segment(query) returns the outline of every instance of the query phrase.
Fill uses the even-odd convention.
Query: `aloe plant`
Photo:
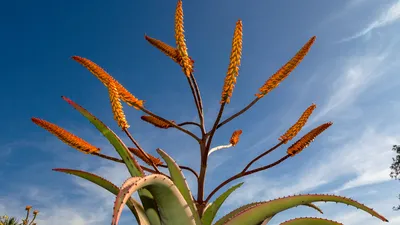
[[[22,220],[22,222],[18,222],[18,220],[14,217],[9,217],[6,215],[0,217],[0,225],[36,225],[36,223],[34,222],[39,212],[38,210],[34,210],[33,212],[33,216],[32,220],[29,220],[30,210],[31,212],[32,206],[27,205],[25,209],[27,213],[25,219]]]
[[[262,202],[251,203],[240,207],[215,221],[218,211],[229,196],[244,183],[239,183],[228,189],[218,197],[214,197],[221,189],[230,183],[249,175],[269,169],[297,155],[309,145],[315,138],[332,125],[332,122],[324,123],[310,131],[287,148],[286,154],[273,163],[259,167],[251,168],[256,161],[289,142],[299,133],[317,106],[312,103],[294,124],[279,139],[277,144],[254,158],[242,169],[216,187],[206,196],[204,190],[209,155],[216,151],[237,146],[242,130],[235,130],[228,144],[212,147],[212,140],[217,130],[226,124],[244,113],[275,88],[296,68],[306,55],[317,38],[312,36],[301,49],[293,57],[268,79],[255,96],[254,100],[241,110],[226,119],[221,119],[226,105],[229,104],[239,72],[242,52],[242,21],[238,20],[234,31],[229,65],[221,95],[220,109],[211,129],[206,129],[203,106],[199,87],[194,76],[194,63],[187,50],[183,26],[183,16],[182,1],[178,0],[175,16],[175,31],[176,47],[171,46],[157,39],[145,35],[146,40],[169,57],[181,67],[190,87],[200,122],[183,122],[179,123],[165,118],[154,113],[144,106],[144,101],[137,98],[122,86],[118,81],[99,66],[88,59],[78,56],[71,57],[85,67],[99,79],[106,87],[109,93],[112,112],[118,125],[131,141],[134,146],[127,146],[113,131],[97,118],[81,106],[66,97],[61,97],[93,124],[96,129],[101,132],[119,154],[120,158],[115,158],[101,153],[100,149],[58,126],[42,119],[32,118],[33,122],[50,132],[69,145],[84,153],[89,154],[119,163],[124,163],[131,176],[120,187],[95,174],[79,170],[59,168],[53,170],[55,171],[71,174],[90,181],[107,190],[116,196],[113,211],[112,224],[117,225],[124,206],[126,204],[140,225],[264,225],[269,223],[275,215],[297,206],[310,207],[322,213],[321,209],[312,203],[319,202],[333,202],[347,204],[362,210],[386,223],[388,220],[370,208],[351,199],[340,196],[316,194],[309,194],[289,196]],[[163,150],[156,149],[162,160],[148,153],[140,145],[132,136],[128,129],[129,125],[123,110],[121,101],[134,108],[143,112],[142,120],[161,129],[176,129],[188,135],[198,143],[201,155],[200,160],[200,171],[179,164]],[[280,224],[284,225],[327,224],[341,224],[337,222],[320,218],[295,218]],[[190,172],[196,177],[197,185],[197,194],[193,195],[181,170],[186,170]],[[199,136],[184,128],[189,125],[196,126],[199,130]],[[141,201],[137,201],[130,196],[136,191],[139,195]],[[168,173],[161,172],[159,168],[168,168]],[[140,164],[137,159],[141,160],[145,164]]]

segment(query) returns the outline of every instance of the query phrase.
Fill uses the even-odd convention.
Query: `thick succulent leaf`
[[[112,225],[117,225],[119,221],[123,206],[134,192],[141,188],[145,188],[150,191],[154,199],[158,206],[162,225],[196,225],[193,215],[184,198],[173,182],[166,176],[158,174],[153,174],[142,178],[131,178],[136,181],[132,183],[129,178],[126,182],[130,182],[132,184],[121,190],[117,196],[114,206]]]
[[[211,224],[215,217],[218,211],[221,206],[229,196],[230,194],[243,185],[243,182],[233,186],[227,190],[216,199],[205,211],[201,220],[203,225],[211,225]]]
[[[246,209],[247,209],[262,203],[263,202],[255,202],[253,203],[247,204],[240,207],[232,211],[221,218],[213,225],[220,225],[224,224],[236,215],[237,215]],[[322,213],[322,212],[318,207],[311,203],[307,204],[301,204],[299,205],[306,206],[307,206],[317,210],[318,212]],[[273,216],[267,217],[264,221],[259,223],[259,225],[265,225],[271,220]]]
[[[137,161],[133,158],[125,144],[121,140],[112,130],[88,111],[76,103],[69,99],[63,96],[62,98],[66,101],[71,105],[91,122],[109,141],[114,147],[118,153],[121,157],[129,171],[132,176],[143,176],[143,172]]]
[[[344,224],[335,221],[319,218],[296,218],[282,223],[279,225],[342,225]]]
[[[316,210],[320,213],[323,214],[323,212],[319,207],[312,203],[306,203],[302,205],[307,206]]]
[[[205,225],[204,223],[202,224],[193,199],[192,194],[187,183],[182,171],[179,166],[174,160],[174,159],[167,154],[167,153],[160,149],[157,149],[157,151],[167,164],[170,175],[173,182],[180,192],[184,198],[191,210],[194,217],[194,219],[197,225]]]
[[[256,204],[253,204],[249,207],[241,207],[245,208],[239,213],[227,219],[229,220],[219,221],[215,224],[236,225],[240,225],[244,224],[249,225],[254,225],[259,223],[271,216],[288,209],[299,205],[308,203],[324,201],[329,202],[343,203],[349,205],[351,205],[368,213],[382,220],[387,222],[388,220],[376,212],[372,209],[351,199],[339,196],[332,195],[314,194],[310,194],[308,195],[304,195],[290,196],[286,197],[265,202],[261,202]]]
[[[266,219],[261,223],[258,225],[266,225],[272,220],[273,216],[271,217],[270,217]]]
[[[120,190],[116,185],[115,185],[109,181],[103,178],[91,173],[83,171],[70,169],[57,168],[52,170],[55,170],[53,171],[61,172],[77,176],[87,180],[101,187],[102,187],[117,196]],[[132,198],[130,198],[127,202],[126,204],[135,216],[140,225],[150,225],[150,222],[149,222],[147,217],[141,204]]]
[[[130,153],[127,147],[117,135],[107,126],[88,111],[76,103],[69,99],[63,96],[62,98],[75,108],[79,112],[91,122],[108,140],[114,147],[120,156],[127,168],[129,172],[132,176],[143,176],[144,174],[140,166]],[[157,207],[151,195],[147,190],[143,189],[138,191],[141,200],[146,213],[152,225],[160,225],[160,220],[157,211]]]

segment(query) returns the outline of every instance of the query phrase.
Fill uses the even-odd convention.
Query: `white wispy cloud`
[[[400,1],[395,0],[397,1],[390,7],[380,14],[376,19],[363,29],[359,32],[352,36],[343,39],[339,42],[344,42],[359,38],[363,36],[367,35],[374,30],[390,25],[396,22],[400,19]],[[359,0],[355,2],[359,2],[361,0]]]

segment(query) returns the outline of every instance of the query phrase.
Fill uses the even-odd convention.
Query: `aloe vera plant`
[[[206,130],[203,106],[199,87],[194,76],[194,62],[188,53],[184,34],[182,1],[178,0],[175,16],[175,31],[176,47],[171,46],[155,38],[145,36],[146,40],[169,57],[181,67],[190,87],[200,122],[176,122],[157,115],[144,106],[144,100],[139,100],[121,85],[118,81],[99,66],[88,59],[77,56],[71,57],[85,67],[99,79],[106,87],[109,93],[112,112],[118,125],[131,141],[134,146],[127,146],[113,131],[97,118],[81,106],[66,97],[61,97],[93,124],[96,129],[101,132],[119,154],[120,158],[111,157],[102,153],[100,149],[58,126],[42,119],[32,118],[33,122],[50,132],[69,145],[84,153],[89,154],[119,163],[124,163],[131,176],[120,187],[95,174],[79,170],[58,168],[55,171],[71,174],[90,181],[107,190],[116,196],[111,220],[113,225],[118,225],[123,208],[126,204],[140,225],[264,225],[269,223],[274,216],[288,209],[298,206],[310,207],[322,213],[321,209],[313,203],[318,202],[335,202],[353,206],[366,212],[382,221],[389,221],[369,207],[351,199],[335,195],[309,194],[289,196],[262,202],[251,203],[240,207],[215,221],[218,211],[229,196],[244,183],[237,183],[215,198],[213,197],[224,187],[234,181],[249,175],[269,169],[297,155],[309,145],[315,138],[332,125],[332,122],[324,123],[310,131],[287,148],[286,154],[281,158],[273,163],[259,167],[251,168],[256,161],[289,142],[299,133],[317,106],[312,103],[294,124],[279,139],[277,144],[254,158],[242,169],[216,187],[206,196],[204,192],[205,178],[210,154],[219,150],[237,146],[242,130],[234,131],[228,144],[212,147],[212,140],[217,130],[226,124],[244,113],[275,88],[293,71],[306,55],[317,38],[312,36],[301,49],[285,64],[265,82],[256,94],[254,100],[241,110],[224,120],[221,119],[226,105],[230,103],[231,98],[239,72],[242,52],[242,20],[237,21],[233,36],[230,60],[220,100],[220,109],[211,129]],[[198,172],[189,167],[180,165],[162,149],[156,149],[162,160],[146,152],[132,136],[128,129],[129,125],[124,113],[121,101],[134,108],[143,112],[142,120],[161,129],[176,129],[188,135],[198,143],[201,155],[200,160],[200,171]],[[327,225],[340,224],[339,222],[318,218],[306,218],[297,218],[281,223],[283,225],[299,225],[312,224]],[[197,194],[193,195],[186,182],[182,169],[190,172],[196,177],[197,185]],[[197,126],[200,136],[184,128],[190,125]],[[139,195],[140,202],[131,197],[137,191]],[[168,174],[161,172],[159,168],[168,168]],[[143,165],[136,160],[144,161]]]

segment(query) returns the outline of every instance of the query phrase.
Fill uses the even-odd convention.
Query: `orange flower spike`
[[[141,116],[141,118],[142,120],[147,122],[159,128],[167,129],[171,127],[171,125],[152,116],[148,116],[144,115],[146,116]],[[174,121],[170,121],[173,123],[174,123]]]
[[[316,128],[315,128],[309,132],[291,146],[287,149],[287,154],[291,156],[293,156],[299,153],[304,149],[320,134],[328,128],[333,124],[332,122],[328,122],[328,123],[323,124]]]
[[[303,113],[296,123],[286,131],[286,133],[279,138],[279,140],[284,142],[285,144],[297,135],[304,126],[315,108],[317,107],[315,106],[317,105],[313,104],[307,108]]]
[[[62,141],[74,148],[84,153],[88,154],[96,152],[96,153],[100,152],[100,149],[90,144],[84,140],[60,127],[56,125],[41,119],[36,118],[32,118],[32,121],[39,126],[45,129],[54,135]]]
[[[234,131],[231,137],[230,142],[233,145],[231,146],[236,146],[239,141],[240,137],[241,133],[242,135],[242,130],[238,130]]]
[[[108,87],[110,99],[111,104],[113,113],[114,114],[114,118],[117,122],[119,127],[121,127],[122,129],[126,129],[130,127],[129,126],[125,116],[121,102],[119,98],[119,94],[115,85],[114,81],[111,81]]]
[[[145,39],[152,45],[161,51],[166,55],[171,58],[174,62],[178,63],[182,68],[184,67],[182,58],[181,57],[179,53],[178,49],[175,48],[157,39],[149,37],[150,36],[145,35]],[[193,72],[193,67],[194,61],[189,57],[191,68],[191,72]]]
[[[257,98],[262,98],[275,88],[294,70],[307,54],[312,46],[316,39],[316,36],[313,36],[296,54],[293,58],[278,70],[275,74],[271,76],[259,90],[259,93],[256,94]]]
[[[236,83],[236,78],[239,74],[239,67],[241,62],[242,48],[242,21],[238,20],[236,24],[236,25],[232,42],[232,46],[229,65],[226,78],[225,79],[220,103],[228,103],[230,102],[230,98],[232,95],[233,90]]]
[[[149,37],[150,36],[145,35],[145,39],[152,45],[161,51],[170,58],[177,63],[179,63],[180,60],[179,53],[176,48],[173,47],[157,39]]]
[[[135,155],[147,164],[151,166],[153,161],[155,166],[163,165],[163,163],[160,159],[155,157],[148,153],[146,153],[151,161],[151,162],[149,162],[145,156],[142,153],[139,149],[129,147],[129,150]]]
[[[192,70],[192,65],[191,60],[189,57],[187,50],[186,42],[184,33],[183,12],[182,4],[182,0],[178,0],[176,8],[175,17],[175,37],[177,49],[180,57],[181,57],[182,61],[182,65],[184,74],[188,77],[190,77],[190,74]]]
[[[128,91],[116,80],[103,69],[95,63],[88,59],[78,56],[74,56],[71,58],[78,62],[85,67],[93,74],[108,88],[109,85],[111,81],[114,81],[116,87],[119,93],[119,95],[122,101],[126,102],[129,106],[133,106],[136,109],[144,108],[143,107],[144,100],[139,100]]]

